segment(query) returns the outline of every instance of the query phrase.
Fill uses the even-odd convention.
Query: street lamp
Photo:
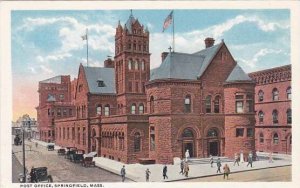
[[[26,171],[25,156],[25,138],[24,140],[25,134],[25,130],[26,122],[24,119],[22,122],[22,143],[23,159],[23,182],[26,183]],[[30,121],[27,122],[30,124]]]

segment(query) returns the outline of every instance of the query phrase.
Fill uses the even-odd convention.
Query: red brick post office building
[[[274,68],[251,73],[248,75],[255,80],[257,85],[255,89],[255,93],[256,127],[255,131],[256,137],[256,151],[269,152],[291,154],[292,142],[292,133],[291,128],[292,122],[291,99],[292,95],[291,90],[291,65],[282,66]]]
[[[224,41],[214,45],[214,38],[205,38],[205,49],[192,53],[166,52],[162,53],[162,61],[159,67],[150,71],[149,31],[131,14],[124,27],[119,23],[116,29],[115,40],[115,53],[114,60],[108,59],[104,62],[104,67],[85,67],[80,65],[77,80],[72,94],[74,98],[73,107],[75,111],[74,116],[55,120],[55,143],[62,146],[74,146],[87,152],[96,151],[99,156],[128,163],[144,162],[167,163],[172,163],[175,157],[182,158],[188,149],[191,157],[208,157],[209,155],[234,157],[234,153],[244,152],[245,154],[255,150],[255,114],[254,107],[255,83],[241,68],[234,59]],[[46,118],[47,114],[45,114],[39,118]]]

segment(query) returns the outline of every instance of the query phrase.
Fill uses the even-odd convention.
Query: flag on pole
[[[87,34],[86,34],[82,36],[81,35],[82,40],[87,40]]]
[[[173,12],[172,10],[165,20],[163,26],[163,32],[172,24],[173,18]]]

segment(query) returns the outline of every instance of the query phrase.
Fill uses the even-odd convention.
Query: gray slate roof
[[[150,80],[161,79],[167,79],[171,78],[176,79],[186,79],[195,80],[202,75],[220,48],[222,46],[223,42],[221,43],[192,54],[173,52],[168,54],[168,55],[162,63],[158,68],[152,70],[150,74]]]
[[[130,15],[130,16],[127,21],[125,25],[125,26],[128,30],[131,35],[132,32],[132,24],[135,23],[136,19],[132,16],[134,15]]]
[[[236,65],[235,67],[230,74],[227,79],[226,82],[230,82],[243,81],[252,81],[252,80],[243,70],[239,65]]]
[[[84,67],[84,69],[85,75],[87,80],[90,93],[97,94],[114,94],[116,93],[115,84],[115,72],[114,68],[93,67]],[[103,80],[105,85],[104,87],[98,87],[98,80]]]
[[[57,76],[41,81],[39,82],[41,83],[52,83],[61,84],[61,77],[63,76],[59,75],[61,76]]]

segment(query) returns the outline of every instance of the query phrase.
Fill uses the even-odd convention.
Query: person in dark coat
[[[248,157],[248,162],[247,167],[250,165],[252,169],[253,158],[252,160],[252,155],[249,154]]]
[[[164,180],[166,177],[168,179],[167,172],[167,168],[166,164],[163,168],[163,176]]]
[[[180,170],[179,174],[184,174],[184,170],[183,172],[184,168],[184,160],[181,160],[180,166],[181,172]]]
[[[122,178],[122,182],[126,181],[125,180],[126,171],[125,170],[125,165],[123,165],[123,166],[120,173]]]
[[[220,169],[222,165],[221,162],[220,158],[218,158],[217,161],[217,166],[218,170],[217,168],[217,174],[218,172],[221,173]]]
[[[149,169],[148,168],[145,172],[146,178],[146,182],[149,182],[149,178],[151,173]]]
[[[224,180],[226,175],[227,179],[228,181],[228,177],[230,173],[230,169],[228,165],[226,163],[224,167],[223,168],[224,172],[224,176],[223,178]]]
[[[238,164],[239,167],[239,157],[237,153],[235,153],[234,159],[235,157],[234,165],[235,167],[235,164]]]

